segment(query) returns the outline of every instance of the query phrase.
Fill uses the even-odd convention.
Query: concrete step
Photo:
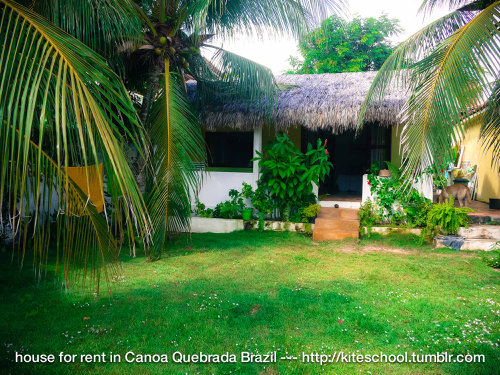
[[[340,230],[355,231],[359,231],[359,220],[332,219],[324,218],[317,218],[315,221],[315,229],[325,229]]]
[[[358,214],[359,210],[355,209],[339,208],[321,208],[318,218],[333,219],[339,219],[356,220],[360,219]]]
[[[319,203],[321,207],[328,208],[333,208],[335,207],[351,209],[359,209],[361,205],[361,201],[344,201],[340,200],[336,201],[332,200],[325,200],[317,202]]]
[[[318,229],[315,227],[313,234],[313,241],[326,241],[343,240],[349,238],[359,238],[359,230],[348,230],[326,229]]]
[[[495,245],[497,241],[489,239],[466,239],[462,246],[460,250],[476,250],[491,251],[493,246]],[[438,238],[434,238],[434,247],[436,248],[443,247],[447,247],[443,243],[442,239]]]
[[[472,225],[468,228],[463,228],[463,227],[459,229],[458,235],[467,239],[489,239],[497,241],[500,241],[500,226],[486,225]]]

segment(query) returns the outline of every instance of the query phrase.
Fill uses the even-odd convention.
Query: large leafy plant
[[[473,212],[472,208],[466,207],[454,207],[454,198],[450,196],[449,200],[441,204],[436,204],[431,208],[427,217],[427,228],[430,234],[434,234],[441,233],[445,235],[456,235],[460,227],[467,227],[470,220],[468,213]]]
[[[300,215],[300,209],[317,202],[313,191],[313,183],[319,183],[328,175],[333,165],[328,159],[328,153],[326,147],[326,140],[324,144],[319,139],[316,148],[309,144],[305,153],[295,148],[288,135],[288,134],[277,134],[275,140],[266,146],[264,154],[258,153],[258,157],[253,160],[258,160],[261,173],[260,181],[263,185],[274,202],[283,219],[288,220],[291,215]]]

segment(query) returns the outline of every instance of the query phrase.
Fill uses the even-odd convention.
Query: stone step
[[[468,228],[463,227],[459,229],[458,236],[464,237],[467,239],[489,239],[497,241],[500,241],[500,226],[486,225],[472,225]]]
[[[497,241],[489,239],[466,239],[462,245],[460,250],[476,250],[491,251],[493,246],[495,245]],[[447,247],[443,244],[443,240],[439,238],[434,238],[434,248]]]
[[[313,241],[326,241],[343,240],[349,238],[359,238],[359,230],[347,230],[325,229],[318,229],[315,227],[313,234]]]
[[[359,209],[361,205],[361,201],[341,201],[331,200],[333,201],[327,200],[329,201],[320,201],[318,202],[322,208],[333,208],[335,207],[351,209]]]
[[[339,208],[321,208],[318,218],[333,219],[339,219],[356,220],[360,219],[358,214],[359,210],[355,209]]]
[[[326,218],[317,218],[315,221],[315,229],[325,229],[340,230],[355,231],[359,231],[359,220],[332,219]]]

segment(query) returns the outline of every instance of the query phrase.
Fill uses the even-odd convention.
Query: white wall
[[[199,193],[199,201],[204,204],[209,208],[214,208],[219,203],[230,199],[228,195],[230,189],[234,189],[241,191],[243,182],[250,184],[256,189],[256,182],[253,172],[246,173],[234,172],[205,172],[202,187]]]
[[[251,185],[256,190],[259,174],[258,161],[253,161],[253,169],[247,173],[241,172],[215,172],[213,171],[205,172],[203,178],[203,183],[198,196],[199,201],[204,204],[208,208],[214,208],[217,204],[230,199],[228,194],[231,189],[235,189],[241,191],[243,187],[242,184],[244,182]],[[253,147],[254,151],[253,156],[257,156],[256,151],[262,152],[262,127],[254,128]],[[193,205],[196,203],[193,199]]]
[[[425,175],[420,183],[420,180],[412,185],[416,190],[424,195],[424,196],[432,201],[433,197],[432,180],[431,176]],[[363,204],[368,198],[372,199],[372,196],[370,186],[368,185],[367,174],[363,174],[362,197]]]

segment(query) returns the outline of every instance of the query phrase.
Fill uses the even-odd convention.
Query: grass
[[[144,257],[132,258],[123,255],[123,275],[113,280],[111,293],[96,295],[78,290],[60,291],[51,281],[34,287],[31,271],[16,272],[2,261],[0,278],[3,300],[0,315],[0,372],[9,374],[187,374],[499,374],[500,364],[500,273],[486,266],[476,253],[445,250],[434,251],[428,246],[418,246],[418,237],[393,235],[386,238],[374,235],[359,242],[349,241],[318,244],[303,236],[291,233],[238,232],[230,234],[203,234],[181,239],[170,249],[169,256],[151,264]],[[92,354],[113,352],[123,355],[130,350],[136,353],[238,353],[244,351],[264,353],[276,350],[281,355],[305,352],[331,353],[338,351],[372,354],[383,352],[387,354],[448,352],[455,355],[463,353],[485,354],[486,363],[458,364],[364,363],[304,364],[299,361],[280,360],[276,363],[195,363],[185,364],[129,363],[17,364],[13,362],[15,352],[35,354],[48,353]]]

